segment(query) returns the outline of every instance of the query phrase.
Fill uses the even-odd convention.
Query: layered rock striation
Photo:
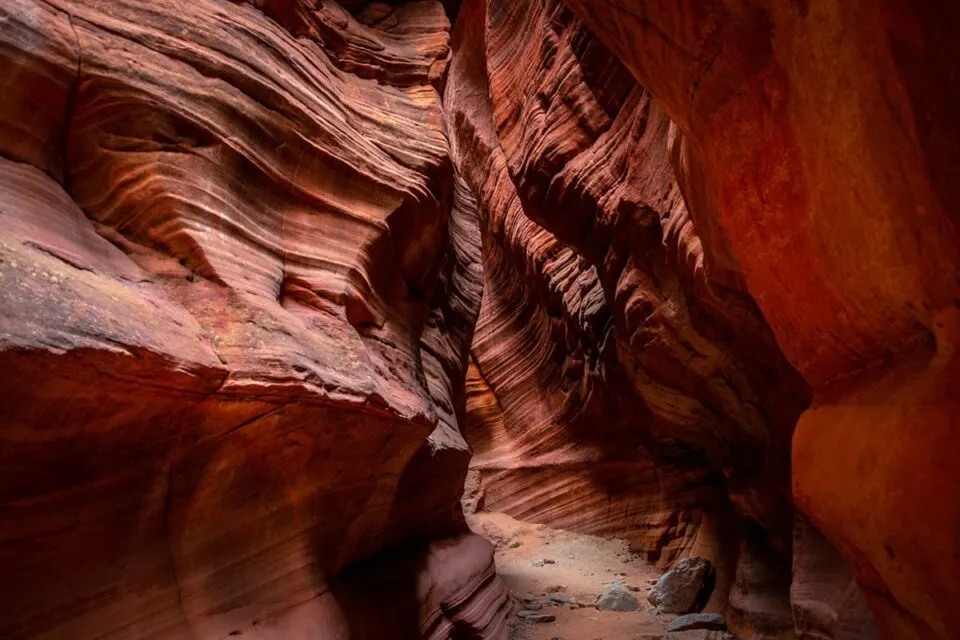
[[[796,419],[808,400],[806,384],[786,362],[734,266],[719,275],[706,269],[704,246],[675,173],[684,137],[652,96],[562,2],[487,2],[464,3],[454,38],[454,53],[444,101],[449,128],[455,131],[454,159],[477,195],[484,236],[485,293],[468,375],[467,438],[476,449],[472,467],[479,473],[486,507],[558,526],[627,537],[652,560],[666,564],[693,551],[713,557],[721,567],[718,607],[732,583],[752,580],[737,563],[786,554],[755,579],[788,585],[792,519],[789,497],[789,442]],[[786,589],[779,589],[778,619],[757,624],[793,628]],[[746,618],[771,605],[742,598],[736,604]],[[762,552],[740,551],[741,538],[763,547]],[[739,530],[764,532],[755,536],[740,535]]]
[[[389,8],[275,3],[31,0],[0,6],[0,65],[4,70],[0,144],[0,373],[4,407],[0,424],[0,598],[0,636],[7,638],[207,638],[254,633],[258,637],[384,637],[344,613],[362,602],[370,610],[403,601],[403,621],[385,627],[397,637],[449,637],[452,632],[501,637],[507,596],[495,577],[490,546],[466,536],[457,504],[470,452],[459,432],[467,354],[481,294],[479,236],[473,200],[453,172],[443,132],[438,82],[449,54],[447,15],[436,1]],[[331,587],[331,581],[355,562],[406,540],[420,545],[395,577],[393,593]]]
[[[717,255],[737,258],[748,290],[763,313],[785,355],[814,389],[813,406],[799,421],[793,441],[793,494],[795,501],[849,561],[885,636],[893,638],[949,638],[956,635],[958,590],[955,533],[960,517],[956,501],[960,486],[951,470],[960,458],[956,426],[957,404],[947,390],[956,386],[957,274],[958,259],[956,175],[960,133],[954,113],[960,97],[952,62],[960,51],[950,34],[960,21],[956,6],[895,0],[857,4],[798,2],[615,3],[574,1],[569,3],[643,83],[690,138],[681,183],[701,174],[701,190],[687,200],[695,219],[710,218],[718,233]]]
[[[958,53],[948,33],[958,14],[894,0],[840,7],[828,2],[506,2],[479,0],[462,4],[444,102],[457,165],[477,195],[484,236],[485,292],[468,378],[468,434],[485,506],[560,526],[625,535],[663,561],[696,551],[716,559],[729,587],[710,607],[723,607],[734,630],[755,637],[873,637],[858,584],[887,638],[950,638],[955,633],[956,565],[950,539],[957,526],[957,486],[948,470],[960,460],[952,399],[957,261],[955,165],[960,146],[952,110],[959,97],[949,61]],[[794,529],[791,501],[806,514]]]
[[[459,503],[469,463],[477,506],[558,527],[623,538],[664,569],[687,555],[709,557],[718,573],[706,611],[722,613],[733,632],[753,638],[948,640],[960,626],[956,532],[960,530],[957,342],[960,85],[953,70],[960,13],[944,3],[734,0],[489,0],[385,2],[309,0],[26,0],[0,5],[0,368],[0,638],[504,638],[510,604],[487,542],[467,532]]]

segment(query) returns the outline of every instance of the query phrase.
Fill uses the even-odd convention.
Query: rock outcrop
[[[847,564],[830,542],[803,515],[798,514],[794,538],[793,575],[791,590],[791,600],[796,630],[799,638],[814,640],[825,638],[833,640],[867,640],[877,637],[876,623],[862,592],[856,583]]]
[[[0,6],[0,62],[5,84],[0,109],[0,379],[4,406],[0,422],[0,636],[7,638],[209,638],[254,633],[261,637],[385,637],[359,627],[356,597],[369,609],[408,604],[390,637],[501,636],[507,597],[493,572],[491,548],[464,538],[458,502],[470,452],[459,432],[467,352],[480,300],[479,236],[472,198],[452,169],[442,126],[439,85],[448,55],[448,19],[438,1],[390,7],[285,2],[30,0]],[[330,582],[353,563],[397,543],[440,540],[392,574],[393,593],[333,588]]]

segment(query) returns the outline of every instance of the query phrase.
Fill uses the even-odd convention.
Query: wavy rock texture
[[[444,102],[450,128],[456,132],[455,161],[478,195],[484,238],[485,293],[468,375],[467,437],[475,449],[474,468],[480,472],[485,507],[561,527],[627,537],[663,565],[691,552],[712,556],[722,570],[713,607],[726,607],[726,591],[733,582],[764,598],[731,596],[730,615],[744,619],[741,627],[772,633],[793,628],[787,594],[792,525],[787,468],[791,430],[806,401],[806,386],[780,355],[769,329],[735,277],[711,278],[704,267],[704,250],[674,175],[671,157],[682,143],[680,134],[649,94],[561,2],[530,2],[525,6],[492,0],[462,6]],[[736,529],[763,531],[741,547]]]
[[[486,542],[466,532],[458,503],[472,449],[478,504],[525,519],[628,539],[662,567],[689,553],[711,557],[720,573],[708,610],[723,612],[734,631],[751,638],[947,640],[960,628],[958,369],[960,85],[955,76],[960,10],[945,3],[739,0],[496,0],[385,2],[306,0],[24,0],[0,5],[0,381],[4,409],[0,419],[0,638],[502,638],[510,605]]]
[[[381,637],[345,611],[410,603],[390,637],[501,637],[507,600],[493,572],[490,547],[464,536],[458,501],[470,453],[458,429],[468,348],[482,290],[474,200],[453,175],[435,84],[445,66],[449,23],[439,2],[419,2],[398,7],[295,3],[166,2],[77,0],[29,1],[0,6],[0,57],[6,95],[0,101],[0,375],[5,407],[0,422],[0,531],[0,636],[7,638]],[[393,571],[393,588],[375,592],[330,586],[344,568],[398,542],[450,538]]]
[[[755,638],[793,633],[786,603],[789,508],[783,494],[792,424],[805,402],[804,386],[779,356],[780,349],[814,391],[814,407],[804,414],[792,440],[793,498],[849,562],[885,637],[950,638],[958,626],[955,540],[958,486],[950,470],[960,459],[955,403],[946,390],[956,383],[957,213],[958,85],[948,62],[958,55],[950,29],[960,24],[957,12],[891,0],[843,7],[827,2],[518,2],[466,2],[472,25],[459,25],[444,107],[460,138],[453,157],[478,194],[485,228],[486,300],[475,339],[468,438],[478,440],[478,465],[497,508],[538,511],[563,522],[563,514],[527,505],[575,486],[564,505],[585,528],[596,528],[593,510],[619,504],[622,493],[557,480],[555,466],[572,467],[560,454],[607,430],[632,433],[659,465],[716,469],[735,511],[761,526],[745,526],[727,613],[734,627]],[[834,584],[845,583],[843,562],[815,561],[818,551],[800,554],[793,587],[796,612],[815,599],[820,609],[798,631],[806,637],[849,633]],[[603,467],[607,455],[631,457],[624,435],[612,454],[598,453],[584,466]],[[516,435],[506,447],[502,433],[518,422],[535,432]],[[623,418],[606,406],[591,418],[591,403],[605,405],[609,390]],[[510,324],[510,307],[539,309]],[[620,62],[644,88],[626,89]],[[689,505],[648,508],[640,520]],[[609,53],[569,14],[567,7],[586,23]],[[640,403],[624,400],[625,381]],[[487,254],[505,254],[501,269]]]
[[[474,447],[485,506],[562,526],[626,535],[668,559],[703,544],[733,573],[726,614],[734,629],[751,637],[855,637],[847,620],[861,620],[856,586],[843,598],[831,584],[851,585],[835,547],[850,564],[886,638],[950,638],[958,626],[955,540],[958,521],[956,406],[946,390],[956,384],[957,216],[958,85],[949,62],[960,53],[949,31],[960,23],[957,12],[892,0],[842,7],[830,2],[475,1],[462,6],[444,101],[456,164],[477,195],[484,234],[485,293],[468,378],[467,438]],[[789,500],[792,441],[792,498],[830,539],[805,545],[794,531]],[[709,535],[699,513],[712,513],[740,544]],[[787,600],[791,546],[803,551],[793,574],[794,611]],[[792,428],[811,397],[814,404]]]
[[[699,229],[713,228],[709,254],[721,269],[735,257],[747,288],[769,323],[783,352],[814,389],[813,407],[800,419],[793,442],[793,492],[796,502],[848,560],[887,638],[952,638],[960,624],[955,603],[960,601],[955,533],[960,522],[956,465],[960,458],[956,399],[947,391],[957,384],[958,218],[960,194],[956,188],[960,133],[955,115],[960,93],[952,62],[960,53],[953,31],[960,23],[956,5],[885,0],[870,3],[794,2],[590,2],[571,0],[569,4],[664,106],[686,136],[680,182],[701,185],[686,194]]]

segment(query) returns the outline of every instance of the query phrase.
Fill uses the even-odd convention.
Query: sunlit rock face
[[[361,3],[276,3],[26,0],[0,6],[0,59],[5,93],[0,98],[0,373],[4,404],[0,426],[0,636],[7,638],[215,638],[252,633],[259,637],[449,637],[453,632],[502,637],[506,596],[494,573],[490,546],[464,536],[458,502],[470,452],[459,432],[466,359],[483,286],[474,200],[454,175],[442,126],[439,86],[449,54],[447,18],[440,2],[419,2],[398,7]],[[421,545],[392,576],[394,590],[350,589],[330,581],[352,563],[407,540]],[[355,609],[389,606],[406,616],[383,631],[359,626]],[[376,560],[347,585],[374,579]]]
[[[468,435],[485,508],[586,531],[624,534],[661,562],[696,549],[716,556],[734,587],[721,606],[735,630],[751,637],[858,638],[875,636],[863,598],[888,638],[950,638],[956,633],[958,508],[960,448],[954,399],[957,263],[958,82],[952,74],[958,14],[896,1],[839,5],[829,2],[475,1],[462,5],[444,101],[455,163],[476,194],[484,240],[485,292],[468,374]],[[791,501],[805,513],[794,528]]]

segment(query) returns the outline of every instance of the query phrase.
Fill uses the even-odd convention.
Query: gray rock
[[[599,596],[595,604],[598,609],[605,611],[636,611],[640,605],[638,600],[622,583],[613,583]]]
[[[647,600],[661,612],[668,613],[684,614],[691,611],[705,587],[707,581],[713,569],[712,564],[709,559],[701,557],[691,557],[679,561],[672,569],[661,576],[648,594]]]
[[[527,622],[538,624],[543,624],[555,622],[555,616],[551,614],[545,614],[533,611],[521,611],[517,614],[518,617]]]
[[[698,614],[689,614],[681,616],[672,621],[667,628],[667,632],[675,632],[691,630],[711,630],[726,631],[726,623],[722,615],[711,613],[700,613]]]
[[[566,594],[562,593],[554,593],[549,596],[549,600],[555,603],[562,604],[569,604],[575,601],[575,600]]]

